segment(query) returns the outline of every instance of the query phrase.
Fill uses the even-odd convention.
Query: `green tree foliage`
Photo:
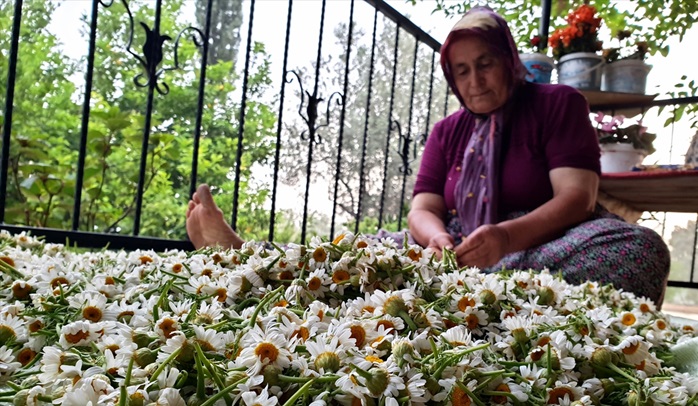
[[[212,45],[209,49],[208,60],[209,65],[213,65],[219,62],[236,61],[240,40],[240,27],[242,23],[242,0],[216,0],[212,1],[211,26],[210,38],[212,39]],[[209,0],[196,0],[196,16],[199,27],[205,27],[207,9]]]
[[[68,229],[72,221],[83,92],[76,74],[84,72],[87,60],[74,61],[63,55],[57,39],[48,29],[56,5],[42,0],[24,1],[11,140],[6,219],[7,223]],[[128,2],[134,21],[133,39],[127,11],[120,1],[99,9],[94,73],[80,220],[80,230],[125,233],[132,232],[146,113],[147,89],[135,85],[134,78],[145,72],[139,62],[129,51],[141,56],[146,33],[138,23],[145,23],[151,30],[155,19],[151,2]],[[140,235],[169,238],[185,238],[184,213],[189,194],[201,61],[201,51],[191,38],[197,34],[181,20],[188,2],[176,0],[163,2],[160,32],[174,39],[164,42],[162,68],[167,68],[158,79],[158,87],[170,90],[163,95],[155,93],[147,152]],[[227,213],[231,212],[240,110],[240,94],[235,84],[238,77],[233,60],[227,59],[208,66],[197,179],[215,186],[215,199]],[[254,163],[265,163],[271,159],[275,140],[276,118],[273,107],[260,101],[269,84],[269,58],[262,44],[255,44],[251,63],[244,135],[245,149],[240,170],[239,224],[253,237],[264,236],[268,230],[268,213],[263,207],[267,197],[265,188],[248,184]],[[9,34],[0,38],[0,76],[7,78]],[[0,21],[5,28],[12,25],[13,1],[0,0]],[[89,21],[84,15],[82,35],[88,36]],[[4,95],[6,82],[1,81],[0,90]],[[175,51],[179,67],[175,68]]]

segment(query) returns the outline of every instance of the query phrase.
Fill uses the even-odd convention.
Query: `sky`
[[[690,31],[681,44],[676,40],[670,42],[670,53],[668,57],[650,56],[647,62],[653,67],[648,77],[647,94],[659,94],[671,89],[683,74],[694,75],[697,58],[693,52],[682,52],[686,45],[698,43],[698,26]],[[295,0],[294,4],[289,61],[289,69],[299,66],[305,66],[316,58],[320,16],[319,0]],[[673,128],[662,128],[668,113],[658,118],[656,108],[649,111],[643,121],[649,131],[659,134],[655,146],[658,151],[645,159],[644,164],[674,164],[682,162],[693,132],[689,128],[686,120]],[[283,55],[283,45],[288,3],[284,0],[257,0],[256,5],[253,38],[266,44],[268,52],[272,55]],[[79,16],[88,12],[91,6],[91,0],[65,0],[58,8],[51,29],[63,41],[65,52],[76,59],[87,51],[87,42],[79,36]],[[442,13],[431,14],[435,5],[435,1],[418,1],[415,6],[402,0],[387,0],[388,4],[403,14],[410,16],[411,20],[438,41],[442,42],[455,21],[455,17],[448,18]],[[349,0],[329,0],[327,4],[323,46],[323,54],[331,53],[334,46],[333,27],[347,20],[350,4]],[[355,0],[355,19],[368,33],[373,19],[373,8],[362,0]],[[326,199],[318,199],[311,202],[311,209],[330,214],[332,210],[322,203]],[[311,187],[311,195],[326,196],[326,185],[319,181]],[[684,215],[672,215],[677,220],[669,220],[669,226],[682,225],[689,218]],[[243,24],[240,56],[244,58],[244,46],[246,39],[247,18]],[[292,198],[286,199],[279,200],[281,208],[291,208],[297,205]],[[272,78],[281,77],[281,63],[272,64]],[[247,17],[250,4],[247,0],[243,4],[244,13]],[[297,191],[282,189],[281,194],[297,195]],[[194,2],[190,1],[189,5],[193,16]]]

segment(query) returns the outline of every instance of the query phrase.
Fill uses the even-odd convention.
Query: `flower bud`
[[[612,363],[612,354],[613,352],[609,349],[605,347],[599,347],[595,349],[591,356],[591,365],[596,369],[600,367],[603,368],[607,367],[608,365]]]
[[[412,344],[409,340],[405,339],[396,339],[392,344],[392,352],[397,363],[399,367],[402,367],[406,361],[413,359],[414,353],[414,348]]]
[[[387,299],[384,305],[384,309],[385,313],[395,317],[399,316],[401,312],[407,312],[408,308],[406,304],[402,298],[398,296],[394,295]]]
[[[277,366],[271,364],[267,364],[262,370],[262,374],[264,378],[264,384],[270,386],[279,386],[279,380],[278,376],[284,371]]]
[[[145,398],[141,392],[137,391],[135,392],[129,396],[128,405],[131,406],[144,406],[145,402]]]
[[[155,341],[156,337],[155,337],[143,332],[136,332],[132,334],[132,339],[135,344],[137,344],[138,348],[144,348],[148,347],[151,342]]]
[[[199,406],[203,404],[206,400],[206,398],[200,398],[194,393],[189,398],[186,402],[186,406]]]
[[[360,286],[361,282],[361,276],[357,274],[355,274],[350,276],[350,282],[351,286],[359,288],[358,287]]]
[[[27,389],[23,389],[16,393],[13,398],[13,406],[26,406],[28,400],[29,392]]]
[[[529,341],[529,339],[528,335],[525,330],[525,329],[521,328],[517,328],[511,331],[512,335],[517,343],[525,343]]]
[[[551,305],[555,303],[555,292],[549,287],[541,287],[538,291],[539,298],[536,304],[543,305]]]
[[[133,356],[135,361],[139,366],[143,368],[147,366],[152,363],[156,362],[157,358],[157,352],[146,348],[140,348],[134,352]]]
[[[370,371],[371,378],[366,379],[366,387],[374,397],[378,397],[387,389],[389,381],[389,375],[387,371],[381,368],[375,368]]]
[[[480,301],[485,305],[490,305],[495,303],[497,299],[495,293],[488,289],[485,290],[481,291],[479,295]]]
[[[315,366],[318,371],[322,369],[327,372],[331,372],[333,373],[338,371],[341,365],[341,362],[339,358],[335,353],[329,352],[325,352],[318,355],[314,362]]]
[[[241,380],[246,378],[247,374],[243,371],[231,371],[226,375],[225,382],[225,386],[229,386],[235,383],[239,383]]]
[[[430,376],[426,376],[428,377],[425,377],[427,390],[433,395],[435,395],[441,391],[442,389],[441,385],[439,384],[437,380]]]

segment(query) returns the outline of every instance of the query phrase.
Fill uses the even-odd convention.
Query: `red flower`
[[[598,31],[601,24],[601,19],[596,17],[596,9],[592,6],[584,4],[569,13],[566,20],[569,25],[556,29],[549,39],[549,45],[553,50],[553,56],[559,59],[564,55],[576,52],[595,52],[601,49],[601,43],[598,39]]]

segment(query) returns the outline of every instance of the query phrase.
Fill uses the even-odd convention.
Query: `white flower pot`
[[[652,67],[641,60],[629,59],[619,60],[604,66],[602,80],[601,90],[605,91],[644,94],[646,90],[647,77]]]
[[[601,80],[604,61],[603,57],[594,53],[586,52],[578,52],[562,56],[558,63],[558,83],[568,85],[578,89],[589,90],[599,90],[601,85]]]
[[[647,154],[646,150],[636,149],[629,143],[608,143],[606,144],[601,144],[601,156],[600,160],[601,166],[601,171],[604,173],[614,173],[631,171],[633,167],[641,164]]]
[[[555,62],[551,57],[538,53],[530,53],[528,54],[519,54],[519,58],[528,71],[529,72],[526,77],[526,80],[530,82],[548,84],[551,82],[551,74],[555,67]]]

